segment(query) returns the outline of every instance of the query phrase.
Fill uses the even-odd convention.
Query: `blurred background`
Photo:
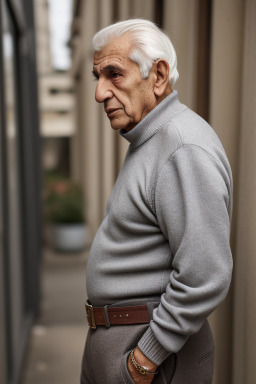
[[[215,384],[255,384],[256,338],[255,324],[256,320],[256,132],[256,0],[19,0],[0,0],[0,208],[0,384],[67,384],[79,382],[80,365],[87,328],[83,308],[86,297],[85,284],[85,270],[90,243],[104,214],[105,205],[126,153],[127,145],[116,132],[112,131],[102,109],[94,100],[94,88],[91,74],[90,39],[97,30],[115,21],[135,17],[141,17],[152,20],[165,29],[176,47],[180,77],[175,87],[178,91],[180,100],[208,121],[216,131],[224,146],[232,168],[234,180],[234,203],[231,238],[234,265],[233,282],[227,299],[210,317],[216,344]]]

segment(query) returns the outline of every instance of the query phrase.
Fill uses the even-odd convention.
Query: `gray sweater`
[[[125,160],[108,202],[104,218],[92,245],[87,267],[87,288],[88,298],[94,306],[104,306],[128,299],[143,299],[157,296],[161,297],[159,306],[154,310],[153,319],[138,344],[143,353],[156,364],[161,364],[168,355],[179,351],[190,335],[198,331],[207,317],[226,296],[231,281],[232,261],[229,239],[232,208],[232,179],[231,170],[224,150],[215,132],[203,119],[179,102],[177,93],[175,90],[129,132],[121,132],[122,136],[131,143]]]

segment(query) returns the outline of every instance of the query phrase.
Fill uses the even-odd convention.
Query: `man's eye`
[[[120,74],[116,72],[112,72],[111,77],[114,78],[114,79],[119,77],[120,75]]]

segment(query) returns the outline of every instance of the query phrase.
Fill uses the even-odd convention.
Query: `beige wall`
[[[256,2],[253,0],[246,0],[244,31],[244,45],[242,54],[243,66],[243,70],[242,85],[240,91],[242,100],[241,105],[241,129],[239,139],[238,195],[237,204],[238,202],[236,236],[236,261],[234,275],[234,317],[233,339],[234,343],[233,356],[233,383],[236,384],[242,383],[249,384],[255,384],[256,339],[255,322],[256,324],[256,307],[255,303],[256,295],[256,235],[256,176],[255,172],[256,158],[255,145],[256,147],[256,76],[255,72],[256,54]]]
[[[221,0],[215,0],[213,4],[212,27],[211,67],[210,88],[210,122],[220,138],[225,149],[230,162],[233,174],[234,184],[234,193],[233,216],[231,239],[233,255],[235,259],[235,246],[234,248],[237,204],[237,183],[239,150],[238,143],[240,132],[241,96],[240,88],[242,73],[242,56],[243,48],[244,0],[228,0],[224,2]],[[232,383],[232,329],[233,315],[232,308],[233,296],[232,285],[227,299],[214,313],[211,317],[211,322],[214,332],[216,343],[215,382],[219,384]]]
[[[178,61],[178,69],[180,77],[174,88],[178,90],[180,101],[195,110],[196,105],[196,67],[197,37],[197,16],[198,0],[174,0],[173,1],[165,0],[164,24],[163,26],[165,30],[170,37],[176,50]]]
[[[256,20],[256,2],[252,0],[212,0],[212,8],[209,111],[211,124],[221,139],[232,167],[234,182],[234,206],[231,239],[235,267],[233,283],[227,299],[210,318],[216,342],[216,359],[214,384],[254,384],[254,362],[256,358],[256,344],[254,326],[256,311],[254,301],[256,297],[255,260],[255,203],[256,175],[254,171],[255,159],[254,145],[256,141],[255,126],[256,85],[255,74],[256,31],[254,20]],[[112,22],[116,13],[113,0],[89,0],[84,2],[80,2],[83,6],[76,20],[76,25],[80,25],[80,32],[75,38],[76,43],[72,70],[73,76],[77,78],[77,97],[76,110],[78,133],[73,142],[73,173],[83,182],[87,201],[87,216],[93,236],[102,218],[107,200],[117,173],[123,161],[128,144],[113,132],[102,110],[94,101],[94,84],[91,79],[91,63],[89,59],[89,41],[96,30]],[[197,104],[197,85],[198,19],[200,0],[165,0],[163,18],[164,28],[172,39],[178,55],[178,67],[181,77],[175,87],[179,92],[180,100],[194,110]],[[118,18],[141,17],[154,19],[154,0],[119,0],[118,5]]]

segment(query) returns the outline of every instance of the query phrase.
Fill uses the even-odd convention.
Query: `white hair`
[[[168,36],[158,27],[153,22],[142,19],[129,19],[129,20],[118,22],[102,29],[95,34],[92,40],[92,48],[93,52],[100,50],[114,39],[128,33],[131,38],[133,48],[128,58],[138,64],[143,80],[147,78],[152,67],[153,62],[159,59],[165,59],[169,65],[169,83],[173,86],[180,76],[177,69],[177,58],[175,50]]]

